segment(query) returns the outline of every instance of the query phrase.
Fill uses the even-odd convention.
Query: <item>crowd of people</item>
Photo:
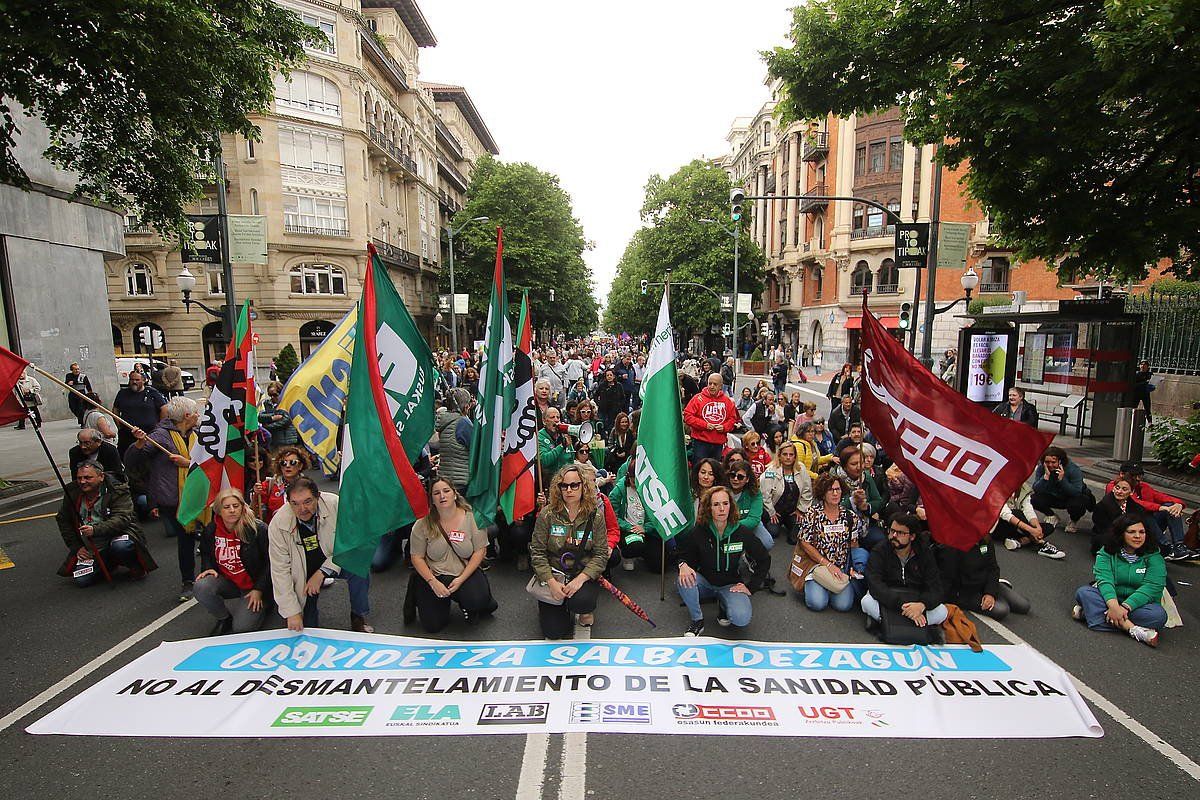
[[[699,636],[705,629],[704,600],[715,601],[718,626],[749,626],[756,592],[780,593],[785,584],[810,612],[857,612],[886,641],[936,641],[954,606],[997,618],[1030,612],[1030,602],[1000,572],[995,548],[1030,549],[1056,562],[1066,555],[1048,540],[1060,529],[1074,535],[1089,515],[1095,581],[1077,590],[1073,615],[1094,630],[1117,630],[1155,646],[1173,588],[1165,562],[1200,556],[1184,542],[1183,503],[1148,486],[1138,463],[1125,464],[1098,502],[1065,451],[1050,446],[1027,482],[1006,501],[990,534],[966,551],[938,544],[913,480],[890,457],[861,419],[861,370],[845,363],[828,382],[829,418],[786,385],[804,367],[783,350],[770,355],[780,371],[735,395],[731,358],[680,356],[679,384],[695,520],[693,528],[667,541],[634,487],[646,355],[641,342],[612,340],[538,349],[534,354],[534,401],[538,415],[537,504],[532,514],[480,529],[466,500],[479,354],[438,354],[438,408],[431,440],[414,465],[428,488],[429,515],[382,537],[371,570],[384,571],[402,560],[410,567],[404,618],[436,633],[459,617],[471,623],[498,609],[486,572],[498,561],[528,575],[542,636],[556,640],[594,623],[601,579],[639,568],[670,573],[688,617],[683,636]],[[133,429],[117,431],[84,421],[70,458],[73,477],[57,517],[69,553],[61,571],[83,586],[124,572],[136,580],[154,568],[140,524],[156,517],[177,541],[182,600],[192,597],[215,617],[214,634],[258,629],[273,608],[292,631],[318,625],[321,592],[342,581],[349,589],[352,630],[370,632],[370,574],[352,575],[334,560],[338,498],[305,475],[313,465],[279,401],[281,386],[269,385],[260,409],[261,441],[247,456],[246,485],[219,493],[206,523],[185,527],[175,518],[200,404],[185,396],[164,397],[135,372],[114,406]],[[994,413],[1037,427],[1037,412],[1015,388]]]

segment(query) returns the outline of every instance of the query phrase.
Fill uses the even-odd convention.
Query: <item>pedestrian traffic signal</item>
[[[900,308],[899,321],[899,328],[902,330],[907,330],[911,329],[912,323],[911,317],[913,305],[909,302],[903,302]]]
[[[154,329],[147,325],[142,325],[137,330],[139,340],[142,344],[155,350],[160,350],[164,349],[164,343],[163,334],[161,330]]]
[[[646,295],[648,292],[649,281],[644,279],[640,281],[640,291],[642,295]]]
[[[735,222],[739,221],[742,215],[745,192],[739,188],[733,188],[730,193],[731,219]]]
[[[761,334],[764,338],[769,337],[770,333],[770,323],[763,322],[760,327]]]

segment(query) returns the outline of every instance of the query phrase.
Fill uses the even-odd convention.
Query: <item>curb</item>
[[[1193,484],[1185,483],[1160,474],[1147,472],[1145,478],[1154,488],[1177,497],[1184,501],[1185,506],[1191,508],[1200,507],[1200,488]],[[1085,476],[1099,483],[1103,487],[1116,476],[1119,466],[1119,462],[1112,460],[1100,460],[1089,463],[1076,462]]]
[[[41,500],[60,497],[63,491],[56,482],[47,486],[2,499],[0,499],[0,515]]]

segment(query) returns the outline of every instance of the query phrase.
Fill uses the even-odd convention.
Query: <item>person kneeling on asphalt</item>
[[[881,542],[872,549],[868,558],[866,571],[867,593],[862,599],[861,607],[870,619],[877,623],[881,620],[882,607],[899,613],[919,627],[942,624],[946,619],[948,612],[943,602],[943,586],[932,546],[917,534],[922,522],[915,516],[899,513],[892,516],[889,522],[886,541]]]
[[[1009,613],[1026,614],[1030,611],[1030,601],[1013,590],[1010,583],[1000,577],[1000,569],[996,558],[995,545],[988,537],[984,538],[966,551],[944,544],[937,544],[934,549],[945,593],[945,601],[955,604],[964,609],[980,612],[996,620],[1003,620]]]
[[[530,563],[535,575],[535,583],[544,584],[550,601],[538,600],[539,621],[543,636],[548,639],[568,638],[573,633],[572,614],[579,614],[579,625],[587,627],[593,623],[598,594],[596,579],[604,572],[609,555],[605,509],[598,501],[595,487],[586,473],[574,465],[567,465],[556,474],[550,484],[548,501],[538,516],[530,544]]]
[[[269,559],[267,526],[256,518],[239,489],[230,487],[220,491],[212,503],[213,519],[201,533],[199,550],[202,570],[195,580],[193,592],[196,601],[217,619],[210,636],[257,631],[262,627],[271,593],[271,575]]]
[[[728,487],[718,485],[706,490],[702,497],[696,525],[677,539],[678,591],[689,613],[691,622],[684,636],[698,636],[704,632],[704,619],[700,604],[703,598],[717,597],[719,606],[717,621],[720,626],[746,627],[752,618],[751,589],[761,587],[768,577],[771,563],[769,552],[753,531],[739,524],[733,493]],[[743,556],[754,565],[750,587],[741,581],[739,571]],[[748,466],[740,466],[741,470],[748,471]]]
[[[1113,521],[1109,538],[1097,554],[1093,567],[1094,583],[1078,588],[1072,613],[1072,618],[1084,622],[1094,631],[1125,631],[1135,640],[1153,647],[1157,646],[1159,631],[1167,622],[1167,614],[1160,602],[1164,591],[1167,575],[1165,563],[1158,544],[1149,537],[1143,519],[1127,515]]]
[[[448,625],[451,617],[451,601],[457,602],[468,622],[493,613],[498,606],[492,595],[486,574],[480,569],[488,544],[487,534],[476,526],[471,508],[447,478],[439,478],[431,482],[429,490],[430,513],[413,525],[410,541],[410,552],[413,568],[420,579],[413,584],[418,618],[423,628],[430,633],[439,632]]]
[[[334,493],[320,491],[312,479],[300,475],[287,488],[287,503],[273,517],[268,527],[269,548],[272,582],[276,605],[289,630],[301,631],[306,627],[319,627],[318,599],[327,579],[347,579],[351,610],[351,629],[357,632],[374,633],[367,619],[369,612],[369,576],[358,576],[341,569],[332,560],[337,521],[338,497]]]
[[[1047,516],[1047,521],[1056,527],[1059,520],[1053,513],[1060,509],[1067,511],[1069,519],[1065,529],[1069,533],[1076,533],[1079,520],[1095,507],[1095,498],[1085,485],[1081,469],[1069,459],[1065,451],[1058,446],[1051,446],[1045,451],[1041,463],[1034,467],[1032,505],[1039,512]]]
[[[105,474],[104,468],[95,460],[86,460],[76,465],[75,480],[68,484],[56,520],[64,542],[69,550],[68,556],[57,573],[65,577],[72,577],[78,586],[86,587],[111,574],[118,566],[127,568],[131,579],[140,579],[157,566],[146,547],[144,537],[138,525],[128,486]],[[98,555],[102,563],[95,562]]]

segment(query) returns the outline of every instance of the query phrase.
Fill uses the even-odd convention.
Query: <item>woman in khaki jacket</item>
[[[337,495],[319,490],[315,482],[301,475],[288,486],[287,503],[273,517],[268,528],[269,547],[273,592],[280,614],[287,622],[288,630],[300,631],[307,627],[319,627],[318,599],[328,579],[346,579],[349,585],[352,631],[374,633],[368,621],[369,609],[369,577],[359,577],[339,568],[332,559],[336,528],[338,501]]]

